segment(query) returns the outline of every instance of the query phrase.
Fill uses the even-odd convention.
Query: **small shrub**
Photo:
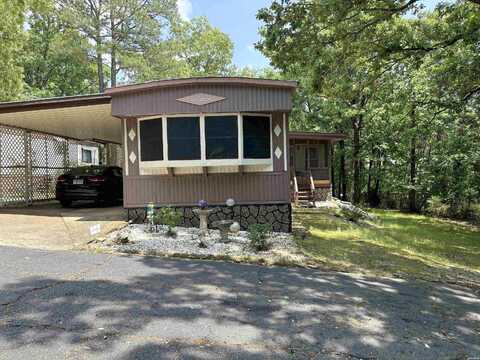
[[[443,202],[440,197],[436,196],[432,196],[427,202],[426,212],[430,215],[432,216],[445,218],[450,216],[450,209],[449,205]]]
[[[160,209],[157,212],[154,217],[154,222],[156,225],[161,224],[167,226],[167,235],[172,237],[176,236],[176,232],[175,232],[174,228],[180,224],[182,218],[182,214],[176,210],[172,208],[168,207],[164,207]]]
[[[268,246],[267,239],[271,231],[271,226],[268,224],[253,224],[248,227],[248,237],[250,241],[250,245],[254,250],[259,251],[263,251],[268,250]]]

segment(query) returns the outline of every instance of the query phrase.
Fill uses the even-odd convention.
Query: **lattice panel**
[[[78,157],[79,147],[80,146],[77,142],[69,141],[68,144],[68,166],[71,167],[75,167],[79,165]]]
[[[25,156],[24,158],[25,150],[25,138],[24,140],[25,132],[19,129],[0,126],[0,167],[19,166],[25,166]]]
[[[10,167],[8,168],[0,168],[0,205],[5,206],[11,204],[24,203],[27,195],[27,184],[24,167]]]
[[[10,127],[0,126],[0,206],[23,204],[29,204],[34,201],[55,199],[55,185],[57,177],[68,169],[79,165],[79,150],[80,146],[87,143],[81,143],[54,136]],[[100,153],[106,155],[105,146],[98,144],[88,143],[88,146],[96,146],[100,149]],[[121,147],[113,144],[115,154],[122,160]],[[118,158],[107,156],[117,163]]]
[[[26,164],[25,153],[25,132],[19,129],[0,126],[0,205],[2,206],[14,203],[20,203],[25,201],[27,186],[27,178],[25,164]]]

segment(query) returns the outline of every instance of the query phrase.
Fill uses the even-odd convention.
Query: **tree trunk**
[[[116,38],[115,25],[115,21],[112,9],[110,16],[111,38],[111,54],[110,52],[111,60],[111,87],[115,87],[116,85],[117,70],[116,49]]]
[[[372,183],[373,159],[371,159],[369,160],[368,171],[367,190],[367,196],[370,207],[371,205],[372,194],[371,183]]]
[[[410,143],[410,154],[409,158],[410,170],[410,176],[409,183],[410,187],[408,195],[409,206],[409,210],[413,212],[418,212],[417,204],[417,200],[416,181],[417,173],[416,164],[417,160],[416,145],[417,141],[416,134],[416,126],[415,111],[416,110],[412,109],[411,116],[411,123],[412,137]]]
[[[353,196],[353,203],[358,205],[361,201],[361,184],[360,180],[361,172],[360,149],[360,132],[362,119],[361,114],[352,120],[353,134]]]
[[[97,61],[97,72],[98,76],[99,92],[102,93],[103,93],[105,88],[104,83],[103,64],[102,54],[100,50],[99,51],[97,46],[96,63]]]
[[[111,53],[111,87],[115,87],[116,85],[117,70],[116,65],[117,67],[116,60],[116,54],[114,46],[112,46]]]
[[[339,196],[341,200],[346,201],[347,199],[347,184],[346,171],[345,150],[345,144],[344,140],[341,140],[339,144],[340,146],[340,161],[339,182]]]
[[[103,68],[103,48],[102,50],[103,45],[101,29],[102,29],[101,19],[100,17],[102,5],[102,1],[100,0],[98,3],[98,7],[96,11],[96,15],[95,24],[96,27],[95,32],[96,56],[97,72],[98,77],[99,93],[103,93],[105,89],[104,73]]]

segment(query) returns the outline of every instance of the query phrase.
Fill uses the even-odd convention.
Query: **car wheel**
[[[67,207],[71,206],[72,202],[71,200],[61,200],[60,203],[62,207]]]

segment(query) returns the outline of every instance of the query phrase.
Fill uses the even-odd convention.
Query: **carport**
[[[109,165],[121,165],[123,158],[121,147],[122,139],[121,121],[111,115],[110,97],[103,94],[78,96],[0,103],[0,207],[30,205],[37,201],[54,199],[56,177],[69,168],[86,163],[101,163]]]

